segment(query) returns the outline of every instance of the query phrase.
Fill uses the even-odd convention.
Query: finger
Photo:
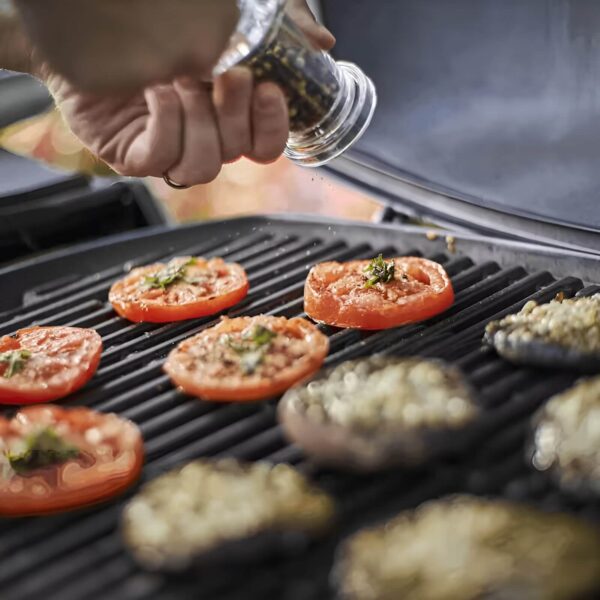
[[[277,85],[268,82],[259,85],[255,91],[252,106],[253,146],[252,152],[248,157],[257,162],[264,163],[274,162],[283,152],[289,135],[289,121],[287,104],[283,93]]]
[[[182,108],[177,94],[171,85],[161,85],[146,89],[144,94],[148,109],[148,115],[134,117],[123,128],[115,139],[120,140],[126,149],[123,159],[112,165],[118,172],[137,177],[150,176],[160,176],[174,163],[179,159],[181,148],[182,124]],[[141,124],[142,119],[147,122]]]
[[[329,50],[335,45],[336,40],[332,33],[325,27],[317,22],[306,1],[304,0],[291,0],[289,7],[289,14],[307,37],[319,48],[325,50]]]
[[[251,120],[253,89],[253,78],[250,69],[237,67],[232,69],[216,79],[214,83],[213,100],[218,120],[223,163],[232,162],[252,151],[252,129]]]
[[[180,160],[175,164],[170,165],[168,172],[169,177],[175,182],[182,185],[190,186],[209,182],[216,178],[220,171],[222,163],[220,142],[216,119],[213,108],[210,93],[202,83],[186,76],[176,80],[174,86],[183,107],[183,127],[182,150]]]

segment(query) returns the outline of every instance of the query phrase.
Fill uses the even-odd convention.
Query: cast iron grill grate
[[[124,498],[95,509],[40,519],[0,520],[0,598],[11,600],[43,597],[47,600],[174,598],[249,598],[321,599],[329,597],[327,579],[335,545],[344,534],[402,508],[413,507],[427,499],[456,492],[496,495],[532,502],[544,508],[567,510],[600,521],[599,506],[560,494],[543,475],[530,472],[523,458],[529,416],[550,396],[575,382],[575,374],[513,368],[480,344],[486,322],[518,309],[529,299],[550,300],[560,291],[568,295],[592,293],[598,289],[572,276],[557,280],[548,271],[531,272],[522,266],[503,267],[492,261],[476,261],[464,256],[440,253],[427,256],[444,264],[457,291],[456,303],[447,313],[428,322],[391,331],[366,334],[323,327],[332,342],[327,364],[383,351],[443,358],[458,363],[478,390],[485,414],[465,439],[469,442],[454,455],[420,470],[366,477],[343,475],[318,469],[304,458],[297,448],[287,445],[275,420],[275,402],[247,405],[215,405],[194,400],[173,389],[160,366],[173,345],[218,321],[214,318],[168,325],[130,324],[118,318],[106,301],[109,285],[124,272],[122,261],[83,279],[64,278],[28,293],[26,306],[6,313],[0,331],[2,335],[31,324],[64,324],[95,328],[103,336],[105,351],[97,374],[84,391],[65,402],[116,412],[139,423],[146,442],[147,461],[144,481],[179,463],[201,456],[233,456],[248,460],[263,459],[296,464],[337,497],[341,507],[340,532],[298,557],[277,563],[198,578],[175,580],[141,572],[128,558],[119,540],[118,519]],[[252,290],[244,303],[228,312],[232,316],[266,313],[289,316],[302,315],[302,288],[308,268],[319,261],[369,258],[379,253],[421,254],[417,249],[399,248],[367,238],[361,242],[339,230],[338,235],[291,234],[274,226],[225,239],[221,235],[190,247],[180,243],[146,253],[126,263],[129,267],[176,255],[220,256],[242,263],[249,275]]]

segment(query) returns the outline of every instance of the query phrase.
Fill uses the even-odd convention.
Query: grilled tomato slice
[[[321,366],[328,352],[329,341],[314,325],[303,319],[267,316],[232,318],[224,318],[219,324],[183,342],[171,352],[165,364],[164,369],[173,382],[189,394],[211,401],[256,401],[277,396],[299,381],[315,373]]]
[[[243,268],[235,263],[227,263],[221,258],[208,259],[192,257],[177,257],[166,264],[158,263],[134,269],[124,278],[113,284],[109,293],[109,300],[119,315],[133,322],[149,322],[158,323],[180,321],[212,315],[233,306],[246,297],[249,287],[247,276]]]
[[[441,265],[427,259],[412,257],[393,258],[386,261],[381,255],[371,261],[329,262],[318,264],[310,270],[305,286],[304,303],[306,314],[317,322],[339,327],[369,330],[381,330],[428,319],[448,309],[454,301],[454,292],[449,277]]]
[[[11,421],[0,416],[0,516],[25,516],[60,512],[104,501],[123,491],[139,477],[143,462],[143,445],[140,432],[134,424],[113,414],[102,414],[86,408],[65,409],[54,405],[41,405],[22,409]]]
[[[70,327],[34,327],[20,330],[13,336],[0,337],[0,404],[26,404],[53,401],[64,397],[85,385],[94,374],[98,366],[102,350],[102,341],[100,336],[95,330]]]

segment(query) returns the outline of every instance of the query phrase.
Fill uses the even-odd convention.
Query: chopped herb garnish
[[[253,374],[264,360],[267,351],[272,341],[278,334],[265,327],[257,324],[253,329],[245,333],[242,337],[242,341],[238,342],[234,340],[229,335],[225,339],[226,344],[240,356],[240,365],[244,374],[249,375]]]
[[[387,263],[384,261],[382,253],[379,256],[371,260],[370,264],[363,270],[367,279],[365,286],[366,288],[370,288],[379,283],[389,283],[394,279],[395,273],[395,265],[394,261]]]
[[[197,260],[193,257],[181,264],[170,264],[154,275],[146,276],[144,279],[144,285],[152,289],[160,289],[164,291],[171,285],[177,282],[185,279],[187,268],[188,267],[196,264]]]
[[[14,471],[19,474],[25,474],[33,470],[63,463],[70,459],[75,458],[80,454],[79,450],[74,446],[65,442],[52,428],[45,428],[36,433],[30,435],[26,440],[24,449],[20,452],[7,454],[8,459],[11,466]]]
[[[24,369],[26,363],[31,357],[31,352],[27,350],[14,350],[0,353],[0,363],[6,364],[8,365],[4,372],[3,377],[9,379],[14,375],[20,372]]]
[[[253,343],[260,347],[270,344],[273,339],[278,335],[271,330],[265,327],[260,325],[256,325],[251,332],[247,335],[246,339],[250,339]]]

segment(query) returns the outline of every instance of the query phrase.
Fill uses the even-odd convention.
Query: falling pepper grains
[[[267,39],[264,44],[249,56],[244,62],[252,71],[257,83],[270,81],[279,85],[285,93],[289,107],[290,127],[291,132],[301,132],[315,126],[325,118],[334,106],[340,90],[340,85],[336,75],[335,63],[328,55],[311,47],[309,43],[288,16],[284,16],[282,24],[275,39]]]
[[[457,250],[456,245],[456,239],[452,236],[446,236],[446,243],[448,251],[452,254],[455,254]]]

